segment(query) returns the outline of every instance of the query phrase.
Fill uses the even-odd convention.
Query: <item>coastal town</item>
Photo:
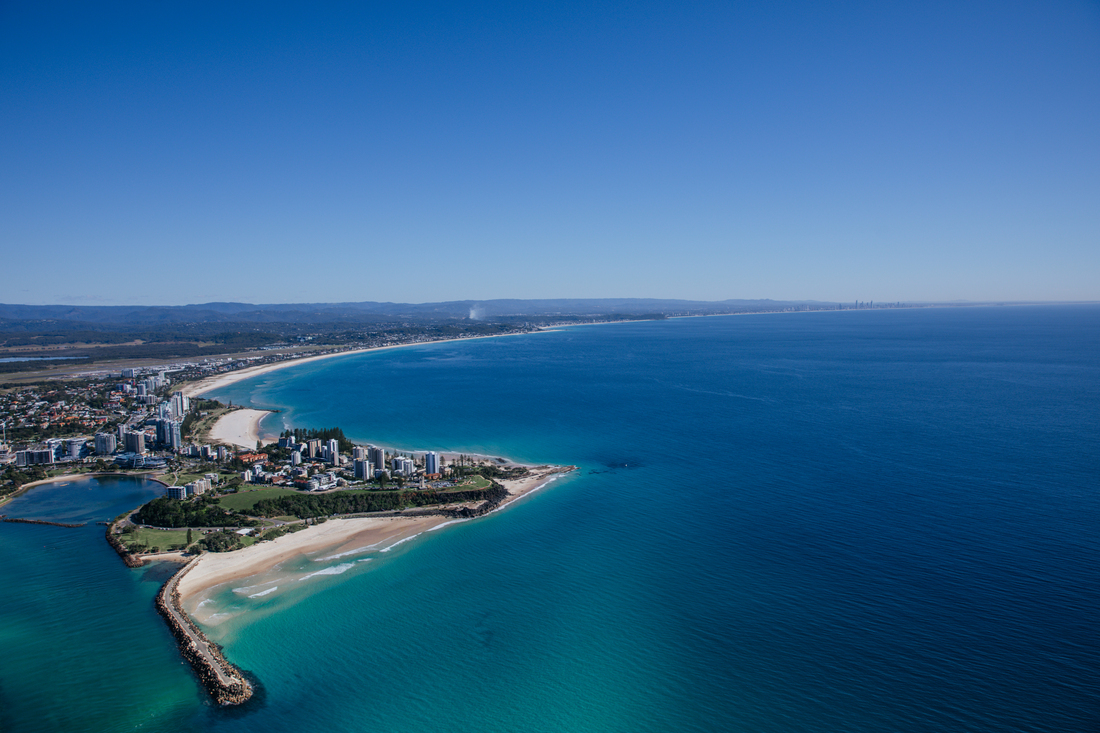
[[[252,447],[217,440],[219,421],[239,415],[241,410],[199,397],[190,398],[180,382],[225,374],[259,364],[230,365],[214,363],[194,369],[126,369],[110,380],[14,389],[0,398],[3,431],[0,446],[0,503],[27,486],[55,478],[100,473],[128,473],[152,476],[165,484],[164,498],[177,501],[249,492],[250,501],[227,502],[237,510],[252,509],[255,502],[291,492],[323,494],[343,489],[439,492],[486,489],[492,477],[515,477],[526,469],[495,461],[429,451],[418,453],[354,444],[338,429],[294,430],[265,446],[258,442]],[[149,523],[126,544],[134,553],[184,550],[193,543],[180,541],[175,525],[159,526]],[[228,515],[219,523],[229,526],[255,524],[239,533],[245,541],[270,523]]]
[[[230,448],[204,445],[194,440],[204,435],[190,430],[191,423],[210,416],[206,400],[190,401],[187,386],[212,377],[246,374],[259,367],[285,366],[345,353],[447,340],[446,334],[408,327],[402,330],[363,335],[359,340],[344,344],[320,346],[289,352],[264,346],[240,357],[221,356],[121,368],[115,371],[85,370],[32,383],[10,382],[0,385],[0,503],[26,483],[74,472],[117,470],[161,470],[190,458],[227,464],[232,457]],[[526,324],[501,331],[503,335],[530,331]],[[315,336],[298,336],[299,344],[309,344]]]
[[[127,368],[103,380],[31,386],[7,391],[2,398],[0,520],[74,527],[82,525],[6,516],[3,510],[16,496],[39,485],[81,476],[130,475],[163,483],[163,495],[114,518],[104,518],[106,540],[128,567],[137,568],[154,561],[180,563],[156,597],[156,606],[202,685],[218,705],[239,705],[252,698],[252,684],[202,632],[185,603],[227,581],[247,577],[283,560],[327,546],[353,553],[388,541],[394,545],[447,523],[486,515],[575,467],[514,465],[504,459],[429,451],[411,452],[352,442],[340,428],[290,429],[268,444],[242,445],[242,438],[219,429],[243,415],[253,428],[263,414],[200,397],[205,390],[285,365],[278,363],[231,365],[213,363],[195,369]]]

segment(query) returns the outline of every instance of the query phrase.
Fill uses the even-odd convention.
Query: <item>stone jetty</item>
[[[165,619],[179,646],[181,654],[191,665],[200,681],[218,705],[236,705],[246,702],[254,691],[239,669],[226,660],[217,645],[209,641],[194,623],[182,607],[178,590],[178,583],[199,559],[195,558],[169,579],[158,594],[156,600],[157,610]]]
[[[148,562],[129,552],[114,533],[113,526],[108,525],[105,535],[107,542],[116,552],[127,566],[131,568],[136,568],[144,566]]]
[[[6,522],[54,526],[70,528],[76,528],[86,526],[82,523],[68,523],[34,519],[16,518],[0,515],[0,521]]]

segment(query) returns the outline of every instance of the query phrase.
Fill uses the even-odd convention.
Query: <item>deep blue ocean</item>
[[[340,426],[354,439],[401,449],[463,451],[581,467],[503,512],[427,534],[339,575],[322,576],[276,597],[251,599],[248,611],[210,630],[229,658],[257,678],[261,694],[240,710],[211,708],[151,605],[162,569],[126,570],[93,526],[80,530],[0,524],[0,731],[23,731],[759,731],[1098,731],[1100,722],[1100,306],[820,312],[719,317],[576,327],[530,335],[419,346],[313,362],[239,383],[212,395],[239,404],[279,409],[268,428]],[[1,511],[21,516],[114,516],[147,487],[117,482],[34,491]]]

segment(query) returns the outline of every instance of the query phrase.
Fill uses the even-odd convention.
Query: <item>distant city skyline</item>
[[[1097,301],[1100,289],[1100,4],[1078,0],[1042,2],[713,4],[385,5],[326,7],[292,3],[166,6],[45,3],[0,5],[0,243],[0,303],[175,306],[223,301],[251,303],[431,302],[512,298],[637,298],[853,301]]]

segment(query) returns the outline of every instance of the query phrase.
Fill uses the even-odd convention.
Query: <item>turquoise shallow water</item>
[[[1100,596],[1100,480],[1100,307],[1051,307],[767,315],[584,327],[527,336],[418,347],[317,362],[233,385],[217,397],[283,411],[274,418],[299,427],[341,425],[352,437],[401,448],[463,450],[538,462],[576,463],[583,469],[498,514],[447,528],[278,594],[250,599],[227,590],[219,600],[245,611],[210,629],[234,661],[256,675],[263,689],[254,704],[230,713],[208,707],[150,606],[155,584],[126,569],[89,533],[86,554],[70,558],[84,531],[0,525],[4,603],[3,655],[19,652],[0,674],[0,722],[5,730],[66,730],[59,720],[34,718],[44,699],[26,699],[26,686],[65,687],[57,712],[91,730],[636,731],[1092,731],[1100,721],[1100,643],[1093,620]],[[84,666],[73,666],[62,684],[48,658],[31,653],[43,633],[29,609],[43,605],[89,618],[110,617],[97,650],[124,636],[122,656],[144,664],[125,694],[107,688]],[[81,635],[59,645],[82,649]],[[336,569],[347,557],[316,565]]]

